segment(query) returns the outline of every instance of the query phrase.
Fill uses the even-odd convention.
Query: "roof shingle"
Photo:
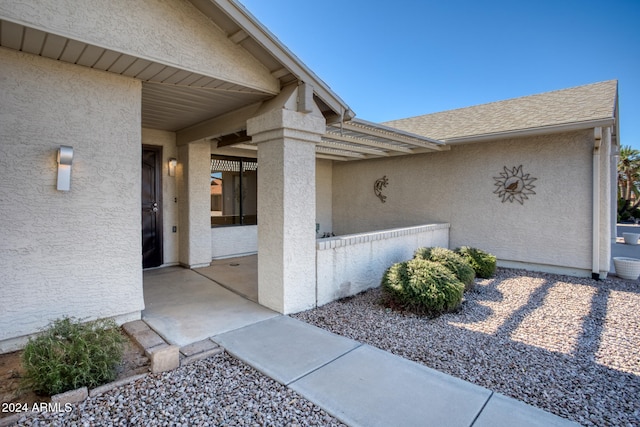
[[[385,122],[384,125],[440,140],[475,136],[591,121],[602,119],[615,119],[617,98],[617,80],[612,80],[566,89],[469,107],[408,118]]]

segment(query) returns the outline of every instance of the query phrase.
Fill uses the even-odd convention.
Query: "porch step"
[[[200,341],[180,348],[180,365],[183,366],[190,364],[196,361],[201,360],[221,353],[225,350],[210,339],[206,339],[201,341]]]

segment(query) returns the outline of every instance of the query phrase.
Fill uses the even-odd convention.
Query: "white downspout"
[[[617,167],[619,159],[619,145],[612,143],[611,130],[610,128],[604,128],[608,130],[605,135],[605,143],[609,144],[611,152],[610,159],[611,187],[611,244],[615,244],[617,236],[617,214],[618,192],[618,172]]]
[[[593,174],[592,197],[592,278],[596,280],[600,280],[600,234],[599,230],[600,226],[600,149],[602,137],[602,127],[595,127],[594,132],[593,166],[592,169]]]

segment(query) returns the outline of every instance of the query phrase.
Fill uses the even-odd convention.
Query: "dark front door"
[[[162,235],[162,190],[161,178],[162,164],[162,147],[152,146],[143,146],[142,157],[142,239],[143,261],[143,268],[147,268],[160,266],[163,262],[162,249],[163,242]]]

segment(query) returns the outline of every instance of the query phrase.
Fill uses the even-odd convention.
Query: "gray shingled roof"
[[[608,119],[615,119],[617,100],[617,80],[611,80],[598,83],[502,101],[386,122],[384,125],[436,139],[446,141],[451,139],[517,131]]]

